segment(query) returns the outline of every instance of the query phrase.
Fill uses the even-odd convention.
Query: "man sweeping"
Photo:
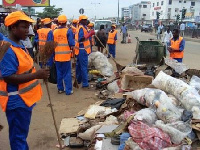
[[[64,15],[60,15],[58,18],[59,28],[54,31],[53,33],[54,37],[54,41],[58,43],[56,48],[55,49],[55,61],[57,73],[57,83],[58,93],[60,94],[65,92],[67,94],[65,95],[70,95],[73,93],[72,88],[72,84],[71,65],[71,51],[73,48],[75,44],[75,42],[73,38],[73,34],[72,30],[69,30],[66,26],[67,21],[67,17]],[[63,79],[64,81],[65,87],[64,85],[63,87]],[[64,91],[64,86],[65,88],[65,90]]]
[[[79,85],[82,81],[82,88],[86,88],[89,87],[88,78],[88,56],[91,52],[91,47],[90,43],[89,38],[90,37],[95,34],[93,29],[90,33],[88,33],[87,26],[87,21],[88,17],[84,15],[81,15],[79,18],[80,25],[79,26],[77,30],[77,32],[75,36],[75,54],[77,55],[76,72],[76,77],[78,81]]]
[[[109,32],[108,37],[107,43],[109,48],[109,52],[112,56],[114,59],[116,56],[116,48],[117,34],[117,30],[114,29],[116,29],[116,25],[112,25],[111,27],[111,31]],[[110,55],[108,55],[108,58],[110,58]]]
[[[43,19],[43,21],[44,27],[41,28],[37,30],[37,32],[35,36],[35,40],[38,44],[39,50],[38,48],[37,53],[41,54],[39,53],[44,50],[45,43],[49,41],[53,41],[53,31],[51,29],[51,20],[50,18],[47,18]],[[51,66],[53,61],[53,56],[52,56],[48,63],[49,66]],[[42,64],[39,65],[42,66]]]
[[[42,91],[41,86],[38,79],[47,79],[49,76],[49,69],[43,69],[36,71],[34,65],[33,60],[24,46],[22,45],[21,40],[25,40],[27,38],[29,31],[29,25],[35,21],[33,20],[20,11],[16,11],[8,15],[5,19],[5,24],[8,28],[9,32],[8,38],[3,39],[12,44],[5,54],[0,64],[0,69],[2,77],[0,81],[0,104],[2,108],[6,113],[6,115],[9,127],[9,137],[11,150],[29,150],[28,145],[26,139],[28,135],[31,118],[32,114],[32,110],[36,102],[40,100],[42,95]]]

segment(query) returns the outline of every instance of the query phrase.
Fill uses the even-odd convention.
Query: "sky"
[[[56,5],[57,8],[63,8],[63,14],[67,15],[68,18],[78,18],[79,14],[79,9],[82,8],[85,10],[85,13],[88,17],[93,18],[94,18],[96,14],[97,19],[98,18],[109,17],[117,17],[118,13],[118,0],[50,0],[51,5]],[[142,0],[119,0],[120,4],[120,7],[127,7],[130,5],[135,4],[141,1]],[[37,8],[36,11],[41,11],[44,9],[42,8]],[[120,14],[119,14],[121,17],[121,9],[120,10]],[[2,4],[2,1],[0,1],[0,4]],[[96,3],[96,7],[95,5]]]

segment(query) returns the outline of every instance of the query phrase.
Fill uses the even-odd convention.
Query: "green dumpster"
[[[162,59],[162,58],[166,56],[166,49],[165,44],[164,46],[161,42],[157,41],[141,41],[137,43],[136,52],[137,54],[138,52],[138,55],[136,60],[137,62],[135,63],[140,64],[145,64],[154,65],[158,65]]]

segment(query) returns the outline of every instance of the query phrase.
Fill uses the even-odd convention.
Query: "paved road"
[[[43,86],[44,95],[41,101],[37,103],[34,109],[30,129],[28,140],[29,145],[31,150],[56,150],[55,145],[57,144],[56,139],[56,134],[54,128],[52,119],[49,106],[47,108],[48,100],[46,94],[45,86]],[[61,94],[62,95],[57,94],[57,89],[56,85],[50,84],[50,89],[53,103],[56,117],[58,126],[63,117],[72,117],[76,116],[79,111],[83,109],[88,107],[89,105],[94,103],[98,100],[95,96],[95,91],[84,91],[80,88],[81,89],[74,89],[74,94],[70,96],[65,96],[67,95]],[[121,64],[126,65],[132,63],[133,59],[135,55],[136,41],[134,37],[137,36],[142,40],[146,40],[150,38],[154,38],[155,37],[147,33],[143,33],[136,31],[129,31],[132,38],[132,44],[121,44],[120,42],[122,37],[118,33],[117,54],[117,61]],[[200,69],[200,48],[200,44],[193,42],[186,42],[186,47],[185,52],[184,63],[188,64],[191,68],[195,68]],[[0,133],[0,150],[9,150],[8,129],[6,118],[4,113],[0,109],[0,123],[5,127]],[[110,62],[113,63],[111,59]]]

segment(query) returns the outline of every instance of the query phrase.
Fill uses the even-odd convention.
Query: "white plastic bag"
[[[107,87],[108,91],[115,93],[117,93],[121,90],[120,89],[117,82],[119,81],[117,80],[116,80],[111,83],[109,83]]]
[[[194,88],[199,92],[200,92],[200,78],[194,75],[193,75],[190,81],[189,85]]]
[[[90,66],[94,66],[95,68],[95,69],[99,70],[102,75],[110,77],[111,76],[114,74],[113,69],[113,68],[112,64],[108,61],[107,57],[102,54],[103,53],[97,52],[92,52],[89,56],[88,61],[88,65]]]

